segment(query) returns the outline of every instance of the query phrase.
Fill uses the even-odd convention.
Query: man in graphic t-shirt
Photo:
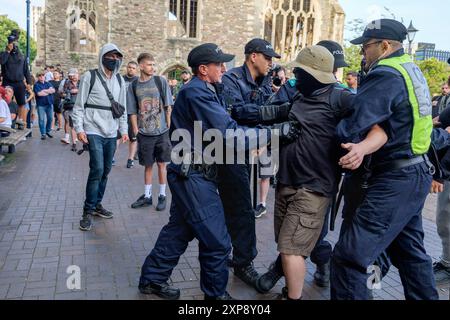
[[[155,71],[155,60],[151,54],[147,53],[143,53],[138,58],[138,62],[140,70],[140,78],[132,82],[128,87],[127,102],[127,107],[131,122],[134,134],[137,134],[139,164],[145,167],[145,192],[138,200],[131,205],[132,208],[139,208],[151,206],[153,204],[152,197],[152,171],[154,163],[157,163],[160,188],[156,210],[161,211],[165,210],[166,204],[166,165],[171,159],[171,144],[169,134],[171,105],[173,105],[173,100],[169,85],[165,79],[154,75]]]

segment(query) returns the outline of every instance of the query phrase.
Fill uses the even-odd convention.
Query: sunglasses
[[[378,41],[370,43],[364,44],[360,46],[362,52],[364,52],[371,46],[375,44],[378,44],[383,42],[382,40],[380,41]]]

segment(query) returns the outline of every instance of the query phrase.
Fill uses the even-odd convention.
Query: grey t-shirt
[[[138,81],[136,87],[136,96],[133,90],[131,82],[128,88],[127,99],[127,107],[129,115],[137,114],[138,118],[138,126],[140,134],[148,136],[158,136],[166,133],[169,129],[167,125],[166,116],[161,97],[153,76],[150,80],[143,82]],[[174,105],[169,85],[164,78],[160,77],[162,84],[162,88],[165,93],[165,97],[166,107]]]

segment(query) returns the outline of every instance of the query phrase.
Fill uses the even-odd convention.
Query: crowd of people
[[[404,52],[402,44],[408,34],[404,25],[394,20],[383,19],[377,22],[380,28],[366,28],[363,35],[351,43],[360,46],[365,63],[362,70],[346,72],[344,85],[336,78],[341,68],[347,67],[343,48],[334,41],[323,41],[301,50],[296,59],[284,67],[275,65],[273,59],[281,58],[268,41],[256,38],[244,45],[244,65],[226,70],[226,64],[235,58],[212,43],[200,45],[190,52],[187,61],[193,72],[182,71],[180,82],[157,75],[155,59],[151,53],[142,53],[126,65],[126,73],[122,77],[123,52],[111,42],[101,47],[97,69],[87,71],[80,77],[76,68],[69,69],[66,79],[59,65],[37,73],[35,84],[24,66],[11,77],[7,55],[18,54],[11,43],[1,57],[4,88],[0,86],[0,126],[30,125],[33,119],[33,107],[37,109],[41,139],[53,138],[53,132],[64,128],[64,138],[60,141],[76,151],[80,142],[90,155],[89,172],[80,229],[88,232],[93,226],[93,215],[110,220],[115,214],[104,208],[102,202],[118,144],[129,142],[127,168],[132,168],[136,159],[144,169],[143,193],[130,207],[134,209],[155,206],[158,212],[167,209],[166,190],[168,183],[172,196],[169,222],[162,229],[153,249],[142,266],[139,289],[142,294],[154,294],[165,299],[179,299],[180,290],[169,285],[168,281],[181,256],[195,237],[199,242],[200,280],[205,299],[232,300],[226,290],[230,266],[238,278],[260,293],[268,293],[283,276],[287,282],[282,295],[289,300],[301,300],[308,257],[316,266],[314,281],[320,287],[330,287],[332,299],[368,299],[372,293],[367,283],[371,267],[377,266],[385,277],[391,265],[398,267],[407,300],[438,300],[436,281],[450,280],[450,135],[449,83],[443,84],[442,95],[432,98],[422,72]],[[201,131],[218,130],[224,138],[228,130],[254,134],[237,135],[246,151],[279,155],[277,173],[259,162],[259,195],[252,194],[250,158],[243,163],[209,163],[204,159],[194,161],[195,156],[202,155],[209,145],[205,140],[200,145],[190,140],[182,163],[176,163],[173,156],[174,137],[181,129],[195,137],[197,121],[202,123]],[[267,198],[271,180],[275,183],[274,234],[279,254],[265,274],[258,274],[253,262],[257,255],[255,221],[267,212]],[[443,246],[442,259],[434,264],[425,251],[421,212],[429,191],[439,194],[437,218],[438,230]],[[338,241],[334,248],[326,239],[330,222],[340,208],[340,194],[344,197],[343,222]],[[152,199],[153,189],[152,181],[155,162],[158,173],[158,199]],[[239,152],[225,143],[224,152],[233,158]],[[251,199],[256,197],[259,201],[255,209]]]

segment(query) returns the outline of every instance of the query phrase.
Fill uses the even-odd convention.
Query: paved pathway
[[[141,265],[154,244],[161,228],[168,220],[168,211],[159,213],[153,209],[132,210],[129,205],[143,193],[143,169],[138,166],[130,170],[125,168],[127,147],[122,145],[117,153],[117,166],[113,168],[103,205],[116,213],[113,220],[95,219],[94,231],[85,233],[78,229],[84,196],[84,191],[88,170],[88,154],[79,156],[58,141],[62,133],[57,133],[55,139],[42,141],[36,137],[18,146],[16,155],[8,155],[0,167],[0,299],[158,299],[154,296],[145,296],[138,293],[137,287]],[[171,278],[174,285],[182,289],[182,299],[202,299],[203,295],[199,287],[199,263],[197,257],[197,244],[194,240],[182,257]],[[271,205],[268,214],[257,222],[258,248],[259,254],[255,261],[256,268],[262,273],[277,255],[273,237],[273,213]],[[436,198],[431,196],[426,205],[424,224],[427,250],[435,261],[440,255],[440,243],[433,220]],[[245,285],[230,272],[229,291],[235,297],[241,299],[276,299],[284,284],[282,280],[268,295],[260,295]],[[398,273],[393,269],[383,281],[383,289],[375,293],[375,299],[404,299]],[[305,299],[323,300],[329,298],[329,290],[316,287],[312,281],[313,267],[309,262],[304,295]],[[66,285],[67,267],[77,265],[81,270],[81,290],[69,290]],[[449,283],[440,288],[441,298],[448,299]],[[329,233],[329,241],[336,242],[337,232]],[[273,203],[273,190],[271,190],[269,203]],[[34,136],[39,137],[35,127]]]

